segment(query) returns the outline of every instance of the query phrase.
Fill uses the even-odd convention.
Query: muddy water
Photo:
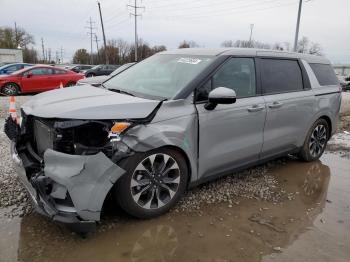
[[[350,160],[330,153],[324,155],[320,161],[312,163],[302,163],[291,159],[287,165],[274,168],[271,172],[279,181],[282,187],[289,193],[288,198],[280,203],[271,203],[255,200],[242,199],[231,208],[226,205],[209,205],[203,208],[202,213],[171,213],[156,219],[145,221],[135,220],[125,216],[112,216],[106,220],[97,232],[87,238],[83,239],[64,228],[60,228],[38,215],[32,214],[22,219],[0,219],[0,261],[162,261],[345,261],[350,261]]]

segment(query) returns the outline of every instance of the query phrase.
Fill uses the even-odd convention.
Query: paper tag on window
[[[198,64],[203,60],[201,60],[197,58],[181,58],[176,62],[181,63],[194,64],[194,65]]]

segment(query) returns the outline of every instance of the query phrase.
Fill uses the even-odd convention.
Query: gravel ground
[[[201,210],[201,206],[219,203],[227,203],[229,208],[238,203],[239,197],[268,201],[276,203],[281,201],[290,197],[279,185],[275,177],[269,175],[268,171],[272,168],[286,163],[286,159],[279,159],[257,167],[248,169],[203,185],[191,190],[187,193],[173,210],[176,212],[189,212]],[[18,181],[11,163],[9,148],[9,141],[3,132],[4,118],[7,114],[8,103],[8,99],[3,97],[1,100],[0,125],[0,152],[1,156],[0,165],[0,208],[7,207],[8,212],[4,214],[9,217],[22,216],[31,212],[32,208],[26,192],[21,183]],[[29,98],[29,96],[17,97],[17,107],[21,104]],[[341,130],[345,130],[349,124],[346,118],[346,123],[342,123]]]
[[[3,131],[4,120],[3,117],[0,121],[0,153],[1,157],[0,164],[0,208],[4,207],[8,207],[10,211],[4,214],[9,217],[22,216],[30,212],[32,208],[26,191],[23,187],[21,183],[15,174],[15,171],[12,165],[12,161],[10,155],[10,144],[8,139]]]

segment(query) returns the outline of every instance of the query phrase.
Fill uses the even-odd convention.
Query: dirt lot
[[[0,236],[0,261],[180,261],[329,261],[349,261],[350,253],[350,237],[348,233],[350,229],[350,135],[349,116],[346,112],[350,106],[350,96],[346,96],[342,105],[343,113],[337,134],[331,140],[327,152],[319,161],[311,163],[303,163],[293,158],[284,158],[223,178],[190,191],[178,205],[168,214],[152,220],[136,220],[129,217],[117,208],[110,205],[97,232],[84,239],[64,228],[52,223],[47,219],[32,212],[25,191],[17,180],[10,164],[8,141],[2,131],[7,104],[7,98],[1,98],[0,133]],[[31,97],[18,98],[20,104]]]

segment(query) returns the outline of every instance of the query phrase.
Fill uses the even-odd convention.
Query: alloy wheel
[[[130,189],[133,200],[141,207],[145,209],[157,209],[163,207],[171,201],[176,194],[179,188],[181,177],[179,166],[175,159],[168,155],[163,153],[157,153],[146,157],[140,162],[134,171],[131,180]]]
[[[309,147],[310,153],[312,156],[313,157],[317,157],[322,154],[323,151],[325,147],[327,140],[327,131],[326,127],[322,124],[318,125],[317,125],[313,131],[312,131],[309,143]]]
[[[13,84],[8,84],[3,87],[3,92],[4,94],[9,96],[14,95],[18,94],[17,93],[17,87]]]

